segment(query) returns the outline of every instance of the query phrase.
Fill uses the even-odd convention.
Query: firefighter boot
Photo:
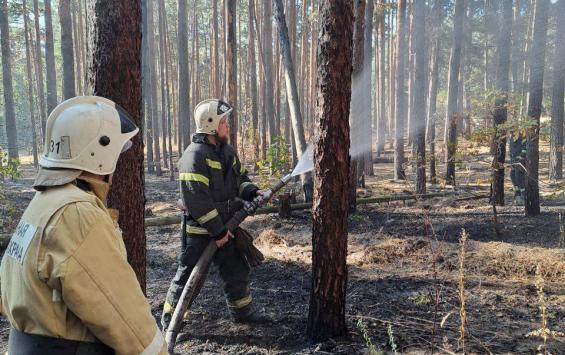
[[[241,308],[230,308],[230,312],[233,318],[235,323],[258,324],[264,324],[273,323],[272,318],[261,309],[255,308],[252,302],[246,306]]]

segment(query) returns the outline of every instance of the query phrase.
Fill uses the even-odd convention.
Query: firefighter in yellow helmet
[[[125,248],[117,222],[117,213],[106,208],[105,202],[119,155],[131,146],[131,139],[139,131],[123,109],[108,99],[91,96],[71,98],[57,106],[48,118],[46,129],[46,140],[38,174],[33,187],[38,191],[24,213],[7,247],[0,266],[0,310],[11,324],[8,347],[9,355],[54,354],[62,355],[107,354],[167,354],[164,340],[151,313],[150,307],[141,290],[133,270],[127,262]]]

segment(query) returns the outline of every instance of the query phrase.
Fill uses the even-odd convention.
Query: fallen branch
[[[432,193],[421,195],[391,195],[368,198],[363,198],[357,199],[357,204],[360,205],[389,202],[426,199],[450,196],[458,194],[457,192],[441,192],[437,193]],[[180,216],[173,216],[153,217],[145,219],[145,226],[147,227],[162,226],[180,223]],[[273,206],[271,207],[265,207],[257,210],[256,215],[276,213],[280,210],[278,206]],[[291,211],[312,209],[312,203],[297,203],[290,206]],[[483,198],[481,197],[474,196],[469,198],[470,199]]]

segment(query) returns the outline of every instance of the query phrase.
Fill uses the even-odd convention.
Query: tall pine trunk
[[[463,33],[463,22],[465,14],[465,0],[456,0],[455,9],[452,44],[449,68],[448,91],[447,116],[445,122],[445,131],[444,140],[446,147],[445,152],[445,181],[450,184],[455,184],[455,156],[457,145],[457,127],[456,123],[458,115],[459,75],[460,77],[461,56]]]
[[[61,28],[61,49],[63,72],[63,99],[65,100],[76,96],[75,83],[75,69],[73,47],[73,27],[71,13],[71,0],[59,0],[59,16]]]
[[[411,111],[412,119],[413,137],[413,141],[416,164],[416,194],[424,194],[426,191],[426,179],[425,168],[426,164],[425,149],[426,113],[426,30],[425,21],[426,23],[426,6],[424,1],[415,1],[414,4],[413,14],[414,18],[413,23],[413,43],[415,55],[414,61],[414,65],[413,102],[413,107]]]
[[[405,166],[404,139],[406,115],[406,102],[404,82],[405,82],[405,55],[407,50],[406,35],[406,0],[398,0],[397,5],[397,22],[395,64],[396,62],[395,75],[395,88],[396,92],[395,105],[395,119],[394,158],[394,180],[405,180]]]
[[[179,157],[190,143],[189,135],[190,129],[190,116],[189,93],[189,88],[190,78],[189,74],[188,37],[188,23],[187,0],[178,0],[178,33],[177,38],[178,54],[178,77],[177,81],[178,87],[178,103],[179,107],[178,118],[179,130],[178,143]]]
[[[506,158],[506,131],[503,126],[507,119],[507,109],[509,86],[510,58],[512,23],[512,0],[503,0],[503,8],[501,16],[501,23],[497,49],[497,75],[496,82],[497,96],[495,101],[494,114],[494,125],[495,130],[494,137],[494,150],[495,154],[493,158],[492,175],[491,201],[497,205],[504,206],[504,166]]]
[[[529,129],[527,144],[526,173],[525,202],[525,211],[527,216],[540,215],[539,186],[539,140],[540,120],[542,108],[544,72],[548,16],[549,0],[535,0],[534,18],[531,62],[529,72],[530,81],[529,86],[528,118],[534,121],[534,126]]]
[[[32,141],[32,150],[34,166],[37,170],[38,166],[38,150],[36,124],[36,118],[34,98],[33,84],[32,55],[30,33],[28,11],[26,5],[26,0],[23,0],[24,33],[25,38],[26,58],[26,72],[28,88],[28,98],[30,110],[30,118]]]
[[[128,112],[136,125],[142,128],[141,55],[141,1],[125,0],[117,2],[112,0],[99,0],[89,4],[92,22],[89,29],[91,57],[92,61],[89,66],[89,82],[94,94],[108,98],[114,101]],[[127,252],[128,260],[135,272],[143,290],[145,290],[146,274],[146,242],[144,228],[144,181],[142,132],[133,138],[133,146],[126,152],[122,154],[114,176],[108,202],[109,207],[119,209],[119,222]]]
[[[8,158],[11,160],[15,160],[19,159],[16,120],[14,102],[14,98],[12,78],[12,57],[10,45],[10,33],[7,0],[2,0],[0,7],[0,41],[2,62],[3,86],[5,121],[5,125],[8,147]]]
[[[551,113],[552,117],[551,122],[551,135],[550,166],[550,178],[554,180],[563,179],[563,127],[564,105],[565,79],[565,41],[563,37],[565,33],[565,0],[561,0],[556,4],[557,22],[557,33],[562,35],[555,36],[555,52],[553,66],[552,101]]]
[[[440,47],[440,35],[442,16],[441,4],[442,0],[435,0],[432,11],[434,21],[432,50],[430,74],[430,85],[428,95],[426,138],[429,148],[429,179],[430,183],[435,184],[437,181],[436,166],[436,155],[435,151],[436,143],[436,118],[439,75]]]
[[[45,86],[43,72],[43,66],[41,46],[41,34],[39,22],[39,11],[38,0],[34,0],[34,8],[35,40],[35,71],[37,79],[37,84],[38,90],[37,92],[39,104],[40,125],[41,133],[42,137],[44,137],[45,126],[47,117],[46,111],[45,92]]]
[[[233,109],[230,116],[230,144],[237,150],[238,111],[237,107],[238,103],[238,94],[237,90],[238,86],[237,79],[237,50],[236,27],[236,0],[227,0],[225,17],[226,19],[226,46],[227,50],[226,55],[226,70],[228,78],[228,96],[229,102]]]
[[[47,112],[50,113],[56,107],[58,102],[57,89],[56,68],[55,61],[54,41],[52,19],[51,0],[44,0],[45,12],[45,44],[46,66],[47,101]]]
[[[317,74],[318,78],[317,91],[316,119],[317,131],[314,151],[315,181],[312,246],[312,282],[307,332],[309,337],[316,341],[322,341],[332,337],[343,336],[347,333],[345,314],[347,279],[347,264],[348,176],[349,144],[349,126],[347,118],[350,112],[352,57],[353,10],[351,2],[339,0],[322,0],[318,11],[320,18],[320,33],[317,54]]]
[[[276,134],[273,85],[275,78],[273,74],[273,63],[272,34],[272,24],[271,20],[272,12],[272,0],[263,0],[263,41],[262,47],[263,49],[263,59],[265,78],[265,93],[264,102],[266,111],[269,135],[269,139],[272,144]]]

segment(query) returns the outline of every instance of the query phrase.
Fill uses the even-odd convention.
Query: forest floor
[[[349,219],[347,318],[349,337],[313,344],[305,336],[311,280],[311,216],[308,211],[294,212],[291,218],[281,219],[274,215],[262,215],[249,218],[243,226],[256,237],[256,243],[266,256],[266,262],[252,271],[251,289],[255,302],[274,317],[274,325],[253,327],[234,324],[230,321],[223,297],[218,273],[213,270],[194,306],[177,348],[177,353],[241,354],[369,354],[369,341],[381,353],[421,354],[428,353],[461,353],[459,284],[463,278],[466,315],[464,347],[467,353],[534,354],[544,339],[527,335],[541,327],[540,305],[546,306],[547,327],[565,333],[565,241],[560,231],[559,214],[565,207],[564,185],[552,184],[541,178],[542,215],[525,219],[522,207],[513,205],[510,180],[506,184],[506,206],[497,208],[499,233],[495,233],[492,208],[486,199],[465,199],[489,193],[488,155],[479,149],[472,162],[459,166],[457,195],[418,201],[363,205]],[[175,272],[180,244],[178,225],[147,228],[147,293],[155,317],[159,318],[169,283]],[[177,214],[174,204],[178,196],[178,182],[172,182],[166,177],[146,176],[147,215],[158,216]],[[392,180],[392,163],[374,164],[376,176],[367,178],[366,188],[358,191],[360,197],[410,193],[414,184]],[[2,188],[14,216],[20,214],[32,196],[33,169],[24,166],[24,178],[16,182],[6,182]],[[461,233],[464,228],[468,235],[464,272],[461,278],[458,254]],[[552,354],[565,354],[565,337],[547,340],[547,349]],[[0,351],[5,351],[8,329],[5,319],[0,319]],[[543,293],[536,285],[537,265],[544,280]],[[428,185],[429,192],[451,190],[441,185]],[[5,220],[2,228],[9,232],[16,222]],[[547,176],[547,162],[542,162],[539,176]]]

